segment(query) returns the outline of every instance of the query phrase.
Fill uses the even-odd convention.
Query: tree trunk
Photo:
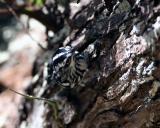
[[[28,126],[31,128],[88,128],[120,128],[118,127],[127,128],[156,128],[160,127],[160,98],[159,100],[160,92],[160,43],[160,5],[158,0],[148,1],[150,0],[143,1],[119,0],[96,0],[86,3],[86,0],[81,0],[79,4],[74,3],[75,6],[82,6],[77,13],[72,13],[74,5],[70,5],[70,16],[66,19],[64,26],[61,30],[70,27],[70,34],[62,41],[64,45],[71,45],[81,51],[85,50],[88,45],[96,41],[101,43],[99,56],[92,62],[88,72],[85,77],[85,87],[70,89],[64,89],[63,92],[67,91],[68,93],[61,99],[64,105],[54,104],[47,104],[44,102],[33,100],[35,101],[25,100],[23,109],[21,111],[20,127]],[[27,92],[34,95],[48,98],[52,98],[57,93],[59,93],[59,87],[55,89],[48,85],[44,87],[40,85],[44,82],[42,79],[28,89]],[[43,54],[48,56],[52,55],[53,50]],[[35,62],[35,68],[40,71],[38,62]],[[55,43],[55,38],[51,40],[51,44]],[[35,88],[39,91],[32,93]],[[60,35],[63,31],[59,31]]]

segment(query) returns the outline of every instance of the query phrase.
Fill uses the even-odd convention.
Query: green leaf
[[[29,2],[36,6],[41,7],[44,5],[45,1],[46,0],[28,0]]]

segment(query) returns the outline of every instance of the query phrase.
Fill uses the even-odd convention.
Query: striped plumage
[[[84,85],[82,81],[84,75],[88,69],[89,63],[93,59],[99,54],[100,43],[99,41],[95,41],[95,42],[89,45],[84,51],[80,53],[69,46],[59,48],[54,54],[48,64],[48,83],[52,82],[66,87],[70,87],[72,88],[77,85]]]
[[[62,47],[57,50],[48,64],[48,82],[55,82],[55,83],[63,86],[67,86],[73,88],[74,86],[79,84],[84,75],[88,68],[88,58],[85,53],[81,53],[81,54],[74,50],[69,46],[65,47]]]

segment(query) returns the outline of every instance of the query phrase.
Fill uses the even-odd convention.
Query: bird
[[[98,49],[97,46],[97,42],[94,43],[89,45],[84,51],[80,52],[76,50],[70,46],[60,47],[53,55],[49,60],[48,62],[47,69],[48,72],[47,81],[50,85],[50,83],[55,83],[64,87],[68,87],[73,88],[78,85],[83,86],[84,86],[83,82],[83,78],[86,73],[88,70],[90,62],[93,58],[97,57],[97,53]]]

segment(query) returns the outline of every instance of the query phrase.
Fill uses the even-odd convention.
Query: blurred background
[[[82,0],[80,4],[76,4],[80,1],[64,0],[8,0],[0,0],[0,128],[12,128],[19,127],[19,123],[21,119],[25,119],[25,116],[21,112],[24,106],[25,98],[7,89],[13,89],[19,92],[24,93],[29,87],[33,82],[36,75],[42,71],[44,64],[52,54],[54,50],[60,46],[64,45],[62,42],[66,44],[70,41],[66,38],[70,33],[71,26],[74,27],[74,25],[68,20],[73,18],[76,13],[85,5],[89,3],[89,0]],[[25,127],[22,122],[21,128]]]
[[[27,88],[32,79],[32,74],[33,64],[35,60],[40,53],[41,52],[41,48],[37,45],[37,42],[43,42],[45,45],[45,29],[46,29],[44,25],[36,20],[32,18],[30,18],[26,15],[22,14],[18,16],[12,14],[11,12],[7,11],[8,9],[6,4],[2,2],[0,2],[0,128],[14,128],[17,124],[19,121],[19,110],[22,104],[23,99],[24,98],[6,89],[6,87],[16,90],[22,93],[24,93],[25,88]]]
[[[0,1],[0,128],[13,128],[17,126],[20,118],[20,110],[23,102],[25,98],[21,96],[8,90],[7,88],[10,88],[22,93],[24,93],[24,91],[30,84],[32,80],[33,65],[37,57],[41,54],[43,50],[37,43],[42,43],[42,45],[46,46],[46,27],[40,22],[34,18],[32,18],[23,13],[23,11],[28,11],[33,12],[33,10],[41,10],[44,3],[45,2],[41,0],[37,1],[31,0],[26,1],[24,0],[13,0],[9,1]]]

